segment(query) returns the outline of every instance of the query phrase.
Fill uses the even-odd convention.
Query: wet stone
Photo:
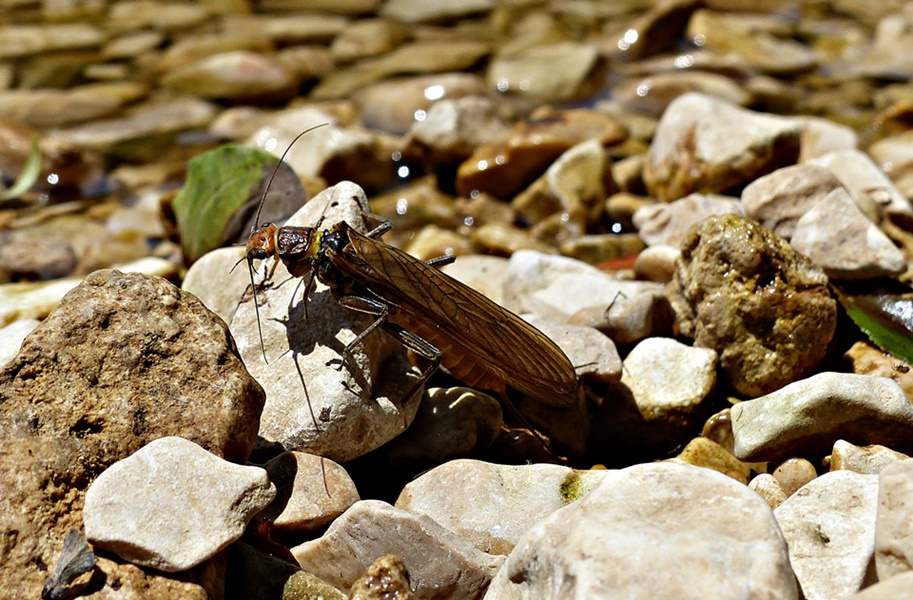
[[[715,97],[735,105],[748,106],[753,99],[751,94],[730,78],[720,74],[695,71],[678,71],[680,72],[658,73],[642,78],[630,78],[620,83],[613,89],[613,96],[626,107],[659,118],[671,102],[685,93],[696,92]]]
[[[773,512],[789,547],[790,562],[806,598],[810,600],[823,600],[846,597],[872,582],[868,567],[873,558],[878,500],[878,477],[842,471],[825,474],[809,483],[786,500]]]
[[[425,473],[405,487],[396,502],[396,507],[413,513],[427,515],[483,552],[496,555],[508,555],[514,548],[519,539],[537,523],[555,511],[581,498],[601,480],[607,472],[578,470],[556,465],[544,464],[514,466],[498,465],[475,460],[456,460],[441,465]],[[460,494],[453,494],[454,489],[462,490]]]
[[[632,219],[633,225],[637,228],[638,234],[648,246],[661,244],[673,246],[679,246],[693,226],[713,215],[728,214],[744,215],[743,205],[736,198],[715,194],[693,193],[671,202],[642,207],[635,212]]]
[[[811,208],[797,221],[790,243],[794,249],[804,254],[824,270],[831,279],[840,280],[872,279],[880,276],[899,275],[907,269],[907,263],[903,254],[886,235],[859,210],[847,191],[841,187],[832,191]]]
[[[878,474],[888,466],[897,462],[911,458],[907,455],[893,450],[887,447],[876,444],[865,446],[857,446],[844,440],[838,440],[834,444],[831,454],[830,463],[830,470],[848,470],[863,474]]]
[[[285,452],[263,465],[271,482],[276,487],[276,497],[272,504],[259,513],[260,517],[269,519],[273,528],[280,532],[299,531],[314,531],[324,527],[360,499],[355,485],[343,467],[326,458],[298,452]]]
[[[793,251],[785,241],[749,219],[732,215],[710,217],[692,230],[682,245],[682,259],[676,265],[675,278],[665,291],[675,311],[681,333],[694,339],[696,345],[719,351],[722,370],[737,392],[748,396],[758,396],[775,390],[811,372],[822,359],[836,325],[836,303],[830,295],[825,275],[806,258]]]
[[[459,162],[469,157],[476,147],[495,142],[507,133],[509,127],[497,113],[496,105],[489,99],[478,96],[467,96],[459,99],[443,99],[436,102],[429,108],[423,120],[414,122],[409,131],[409,138],[407,144],[407,152],[421,154],[433,164],[449,164]]]
[[[796,163],[799,153],[799,135],[797,126],[782,118],[749,111],[712,97],[696,93],[689,93],[679,97],[670,104],[660,121],[650,149],[644,175],[644,179],[651,194],[665,201],[678,199],[693,191],[710,192],[722,192],[734,186],[747,183],[780,167]]]
[[[236,465],[220,459],[181,437],[165,437],[151,442],[129,457],[112,465],[96,478],[86,493],[84,514],[87,539],[96,547],[111,551],[132,563],[168,572],[185,571],[211,557],[241,536],[250,518],[273,500],[276,491],[264,470],[258,467]]]
[[[747,487],[713,470],[668,463],[654,463],[606,472],[601,482],[581,500],[555,512],[532,528],[517,544],[486,593],[486,600],[549,598],[555,589],[570,597],[613,594],[632,597],[737,597],[747,587],[770,598],[797,598],[797,592],[782,536],[767,504]]]
[[[736,456],[743,460],[782,460],[792,456],[801,456],[827,453],[838,439],[843,439],[855,444],[880,444],[902,452],[913,451],[913,408],[898,384],[887,378],[828,372],[797,381],[771,394],[734,405],[731,411]]]
[[[292,548],[292,552],[303,569],[320,577],[342,590],[348,591],[358,578],[363,575],[374,561],[387,554],[394,554],[400,557],[410,573],[413,590],[419,598],[451,597],[457,600],[478,598],[503,563],[503,557],[496,557],[483,553],[427,516],[413,514],[377,500],[366,500],[357,503],[336,520],[322,537]]]

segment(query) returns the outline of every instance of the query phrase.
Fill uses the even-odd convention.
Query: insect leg
[[[439,349],[422,338],[412,333],[393,323],[388,322],[384,326],[384,330],[396,337],[407,349],[411,350],[420,356],[429,361],[429,366],[425,368],[418,379],[404,396],[403,401],[404,402],[413,396],[417,391],[437,369],[441,362],[442,353]]]
[[[379,224],[375,228],[369,231],[366,236],[372,239],[376,239],[381,237],[392,228],[392,223],[383,217],[369,212],[363,212],[362,216]]]
[[[447,254],[442,256],[441,256],[425,261],[425,264],[435,267],[441,267],[446,265],[451,264],[456,260],[456,256],[452,254]]]
[[[377,319],[348,344],[343,351],[342,362],[343,364],[347,361],[352,349],[359,344],[369,335],[382,326],[388,321],[389,313],[389,307],[385,304],[376,300],[362,296],[354,295],[345,295],[337,297],[337,300],[340,304],[352,310],[377,316]]]

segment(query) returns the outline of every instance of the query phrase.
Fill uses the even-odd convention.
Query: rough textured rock
[[[907,269],[907,262],[903,254],[885,234],[861,212],[845,189],[841,187],[835,189],[809,210],[797,221],[790,243],[793,248],[807,256],[825,271],[829,278],[847,280],[871,279],[882,276],[899,275]]]
[[[709,218],[693,229],[682,245],[682,254],[672,283],[667,286],[666,293],[677,315],[681,333],[695,339],[695,345],[711,348],[719,352],[721,368],[731,384],[741,395],[756,396],[771,392],[811,372],[823,358],[836,326],[836,301],[830,296],[825,275],[806,258],[793,251],[786,242],[749,219],[732,215]]]
[[[230,461],[243,462],[252,450],[263,399],[262,390],[243,368],[224,324],[193,297],[160,278],[98,270],[67,295],[53,313],[24,341],[22,352],[0,372],[0,430],[5,441],[0,459],[0,478],[7,493],[0,495],[0,529],[17,541],[6,548],[5,562],[16,568],[0,572],[0,590],[14,590],[10,596],[36,597],[48,575],[38,566],[52,564],[70,527],[79,526],[86,487],[107,467],[157,438],[177,434]],[[108,583],[122,582],[129,589],[161,589],[171,581],[108,561],[99,567],[108,575]],[[211,567],[201,567],[188,574],[179,594],[205,594],[199,583]]]
[[[790,562],[805,596],[809,600],[826,600],[845,597],[874,581],[874,575],[869,569],[874,549],[876,510],[878,499],[878,476],[862,475],[846,471],[825,474],[809,483],[786,500],[774,512],[789,547]]]
[[[361,498],[354,483],[343,467],[325,457],[296,452],[285,452],[263,465],[271,481],[276,487],[276,499],[259,515],[270,520],[273,528],[279,531],[314,531],[328,524]]]
[[[913,451],[913,407],[897,383],[887,378],[827,372],[791,384],[766,396],[732,406],[732,424],[735,443],[735,455],[743,461],[782,460],[790,457],[826,453],[838,439],[843,439],[858,444],[880,444],[906,452]]]
[[[788,240],[792,237],[797,221],[828,194],[842,185],[830,170],[820,166],[803,164],[785,167],[757,179],[744,188],[741,197],[745,215],[755,220],[778,235]]]
[[[414,593],[419,599],[476,599],[486,587],[503,561],[503,557],[494,557],[481,552],[428,517],[416,515],[393,507],[381,501],[359,501],[335,521],[321,538],[292,548],[294,556],[305,570],[322,578],[339,588],[348,591],[376,559],[387,554],[394,554],[401,557],[410,574]]]
[[[344,347],[373,322],[373,317],[347,309],[335,300],[326,286],[317,283],[307,303],[295,281],[258,291],[259,317],[252,301],[242,302],[231,323],[231,328],[250,373],[265,387],[267,398],[261,418],[260,435],[267,440],[278,442],[288,449],[318,454],[339,462],[351,460],[380,446],[402,432],[415,415],[421,396],[420,390],[410,398],[404,398],[417,376],[402,345],[394,338],[382,332],[375,332],[353,349],[348,361],[340,368]],[[310,201],[288,221],[286,225],[313,226],[323,217],[323,227],[344,219],[362,232],[367,230],[362,214],[368,209],[364,193],[358,186],[347,182],[330,188]],[[273,276],[273,282],[281,282],[290,277],[281,263]],[[268,363],[264,362],[260,344],[261,329]]]
[[[251,517],[271,502],[275,496],[275,489],[262,468],[232,464],[217,457],[181,437],[169,436],[151,442],[132,455],[112,465],[97,477],[86,492],[83,515],[87,539],[96,547],[111,551],[131,563],[168,572],[185,571],[210,558],[241,536]]]
[[[799,153],[799,136],[797,126],[782,118],[752,112],[707,95],[689,92],[679,97],[670,104],[660,120],[649,154],[644,174],[644,180],[651,194],[665,201],[671,201],[693,192],[722,192],[734,186],[747,183],[778,168],[796,163]]]
[[[509,599],[558,599],[579,597],[740,598],[749,595],[768,598],[797,598],[795,581],[789,565],[785,543],[767,504],[743,485],[713,470],[667,463],[637,465],[620,471],[608,471],[601,482],[583,499],[558,511],[533,527],[519,542],[487,591],[486,600]]]
[[[349,597],[350,600],[413,600],[416,596],[411,592],[409,573],[400,557],[390,554],[378,558],[369,568],[365,575],[356,581],[352,586]]]
[[[863,474],[878,474],[888,466],[894,463],[910,458],[909,456],[881,445],[856,446],[844,440],[837,440],[834,444],[830,460],[830,470],[848,470]]]
[[[448,462],[425,473],[405,487],[396,502],[396,507],[413,513],[427,515],[480,550],[490,554],[509,554],[520,538],[535,524],[553,512],[581,498],[601,480],[608,471],[582,471],[556,465],[544,464],[509,466],[464,459]]]
[[[908,459],[888,466],[880,473],[878,481],[878,505],[875,535],[875,563],[879,581],[913,571],[913,459]]]

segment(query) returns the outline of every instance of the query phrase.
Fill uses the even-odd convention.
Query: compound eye
[[[273,223],[269,222],[265,222],[261,224],[261,229],[271,227]]]
[[[263,248],[259,248],[257,249],[256,249],[254,258],[258,260],[265,260],[269,256],[268,252],[264,249]]]

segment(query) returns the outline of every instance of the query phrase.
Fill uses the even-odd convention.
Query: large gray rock
[[[496,557],[483,553],[427,516],[414,514],[375,500],[365,500],[357,503],[336,520],[322,537],[292,548],[292,553],[305,570],[322,578],[340,589],[347,591],[379,557],[392,553],[402,558],[411,576],[414,593],[418,599],[474,599],[479,597],[503,562],[503,557]]]
[[[735,455],[743,461],[768,461],[783,460],[790,457],[826,453],[840,438],[856,444],[880,444],[906,452],[913,450],[913,407],[897,383],[888,378],[829,372],[798,381],[766,396],[732,406],[732,426],[735,444]]]
[[[111,551],[131,563],[168,572],[185,571],[210,558],[241,536],[250,518],[274,500],[276,490],[261,467],[236,465],[220,459],[184,438],[170,436],[153,441],[134,454],[112,465],[97,478],[87,490],[83,515],[87,539],[96,547]]]
[[[683,243],[681,260],[676,262],[675,277],[665,290],[677,315],[681,333],[695,339],[695,345],[711,348],[718,352],[723,373],[738,392],[747,396],[757,396],[771,392],[810,373],[822,360],[836,326],[836,304],[827,287],[827,279],[821,270],[790,248],[786,242],[752,220],[732,215],[709,217],[693,229]]]
[[[487,591],[486,600],[510,599],[625,598],[797,598],[795,580],[788,561],[786,545],[768,505],[747,487],[713,470],[669,463],[640,465],[606,473],[602,481],[581,500],[554,513],[533,527],[519,542]]]
[[[535,524],[553,512],[580,498],[599,482],[608,471],[581,471],[550,464],[539,464],[515,466],[497,465],[474,460],[456,460],[444,464],[422,475],[404,488],[396,502],[396,507],[415,513],[427,515],[480,550],[490,554],[509,554],[520,538]]]
[[[847,471],[839,471],[825,474],[810,482],[782,503],[774,512],[789,547],[790,560],[806,599],[811,600],[827,600],[846,597],[875,580],[869,568],[874,549],[876,509],[878,504],[878,476],[862,475]]]

